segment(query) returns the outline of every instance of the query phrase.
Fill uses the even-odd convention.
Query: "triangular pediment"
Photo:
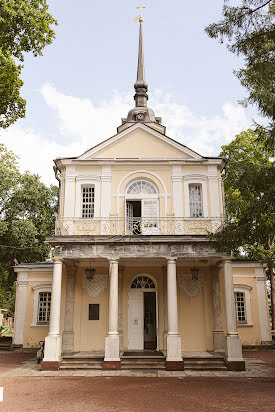
[[[123,131],[90,149],[80,156],[79,155],[78,160],[107,159],[191,159],[201,159],[202,157],[197,153],[142,123],[138,123]]]

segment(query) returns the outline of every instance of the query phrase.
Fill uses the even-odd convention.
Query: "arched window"
[[[140,179],[130,183],[126,191],[125,197],[126,203],[127,233],[128,234],[141,235],[157,234],[158,229],[159,207],[159,195],[157,187],[152,183],[144,179]]]
[[[140,289],[144,289],[142,288],[149,289],[155,289],[155,284],[153,280],[147,276],[140,276],[136,278],[132,281],[131,288],[136,289],[134,288]]]
[[[155,196],[158,192],[157,189],[151,182],[144,180],[139,180],[134,182],[128,187],[127,194],[155,194]]]

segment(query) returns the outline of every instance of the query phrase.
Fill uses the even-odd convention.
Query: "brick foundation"
[[[165,362],[166,370],[169,371],[183,371],[184,369],[184,361],[167,361]]]
[[[226,361],[226,364],[228,371],[244,371],[246,370],[245,365],[245,361]]]
[[[120,370],[121,368],[121,362],[119,361],[103,361],[103,370]]]
[[[41,364],[41,371],[58,371],[61,363],[58,361],[42,361]]]

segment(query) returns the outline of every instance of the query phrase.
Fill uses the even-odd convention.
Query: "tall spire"
[[[136,93],[134,97],[136,103],[136,107],[146,107],[147,105],[148,96],[147,93],[148,89],[148,85],[146,81],[145,80],[144,59],[143,41],[142,20],[140,20],[139,35],[139,40],[138,61],[137,74],[137,78],[136,82],[134,86]]]
[[[139,6],[138,9],[140,9],[140,15],[133,19],[134,22],[138,20],[140,24],[139,29],[139,44],[138,55],[137,78],[135,85],[134,83],[135,93],[134,99],[135,101],[135,108],[131,109],[128,114],[127,119],[125,119],[125,123],[128,122],[142,122],[146,123],[151,122],[156,123],[160,122],[160,118],[156,119],[153,110],[147,107],[148,94],[147,93],[148,89],[148,85],[145,79],[144,61],[143,38],[142,24],[143,20],[142,15],[142,9],[146,7],[143,6]]]

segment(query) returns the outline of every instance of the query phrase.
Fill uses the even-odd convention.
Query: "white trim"
[[[258,305],[259,320],[260,324],[261,338],[262,342],[271,342],[272,340],[269,319],[269,310],[267,302],[266,289],[266,277],[264,272],[263,270],[261,276],[257,276],[256,281],[256,282]]]
[[[254,325],[252,321],[251,312],[251,297],[250,293],[252,289],[252,287],[244,284],[234,284],[234,294],[238,292],[244,294],[245,306],[246,321],[247,322],[243,323],[236,321],[237,323],[237,327],[248,326],[252,326]],[[235,294],[234,296],[234,304],[235,302]]]
[[[111,166],[102,165],[101,186],[101,217],[107,218],[110,217],[111,205],[111,179],[112,177]]]
[[[37,319],[38,315],[38,306],[39,302],[38,301],[39,293],[42,292],[51,292],[52,290],[52,286],[50,285],[39,285],[32,287],[33,292],[33,313],[32,322],[30,326],[33,327],[38,327],[45,326],[49,327],[49,324],[42,324],[38,323]]]
[[[16,288],[16,292],[15,315],[15,321],[14,326],[13,343],[16,345],[23,345],[25,316],[26,304],[27,280],[27,272],[20,272],[17,276]]]
[[[82,218],[82,187],[87,186],[93,186],[94,188],[94,218],[97,218],[101,216],[99,216],[100,204],[100,183],[99,179],[95,179],[91,174],[91,177],[87,177],[82,179],[77,180],[76,185],[76,193],[75,212],[75,216],[74,214],[70,216],[64,216],[67,217],[73,217]]]
[[[184,195],[185,211],[185,215],[186,217],[190,217],[190,211],[189,190],[189,185],[194,184],[200,184],[202,188],[202,195],[203,213],[203,217],[209,217],[208,214],[208,200],[207,193],[206,176],[202,174],[199,174],[195,173],[193,174],[184,174]]]
[[[175,148],[181,152],[188,155],[194,159],[199,159],[200,161],[203,157],[196,153],[192,150],[186,147],[184,147],[180,144],[171,140],[171,139],[157,131],[149,128],[148,126],[145,126],[141,123],[136,123],[136,124],[128,128],[112,137],[93,148],[87,151],[78,157],[77,160],[85,160],[89,158],[95,154],[111,145],[117,141],[125,137],[130,133],[138,128],[142,129],[153,136],[158,138],[167,144]]]
[[[165,184],[161,178],[155,173],[154,172],[142,169],[140,170],[138,170],[130,172],[127,174],[121,179],[117,188],[117,195],[116,193],[117,199],[117,216],[119,216],[119,202],[121,186],[124,181],[129,177],[132,175],[140,173],[146,173],[151,175],[158,179],[158,180],[161,184],[164,192],[165,198],[165,218],[167,215],[167,192]],[[146,181],[146,177],[139,177],[136,179],[145,179]],[[159,191],[159,195],[160,195],[160,191],[158,190]]]
[[[182,183],[183,181],[183,177],[181,171],[181,166],[173,166],[172,170],[173,170],[172,174],[173,194],[173,209],[174,217],[183,217],[183,187]]]

